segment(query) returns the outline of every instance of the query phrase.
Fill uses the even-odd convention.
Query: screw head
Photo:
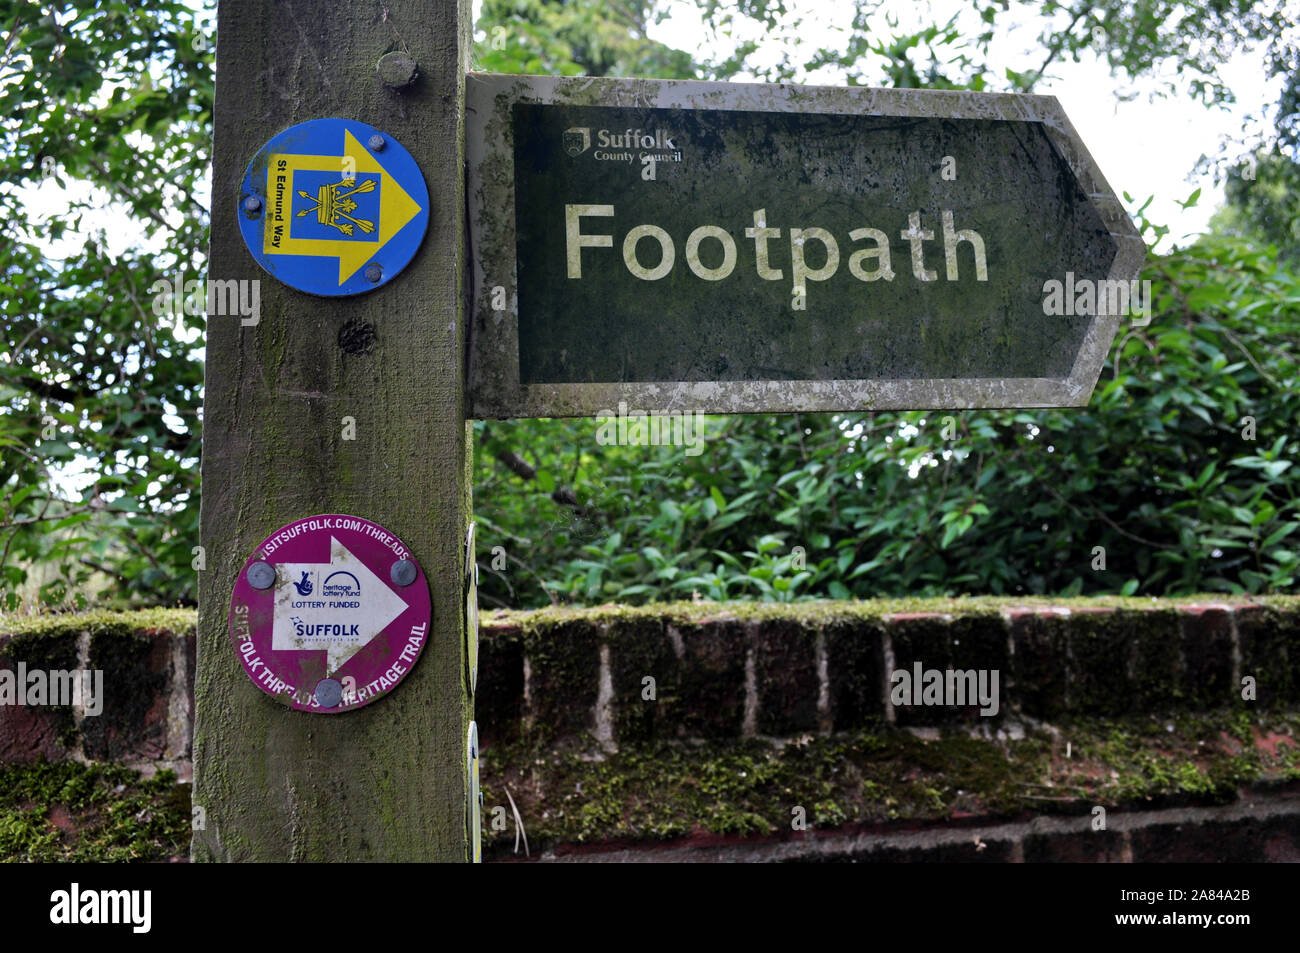
[[[343,687],[339,680],[331,678],[326,678],[317,683],[314,692],[315,699],[322,708],[336,708],[342,699]]]
[[[264,561],[258,561],[249,565],[246,572],[246,577],[250,585],[255,589],[262,590],[270,588],[276,582],[276,573],[274,568],[268,563]]]
[[[383,270],[381,266],[376,264],[371,264],[366,267],[364,274],[366,280],[372,283],[378,283],[381,279],[383,275]]]
[[[385,138],[379,134],[374,134],[369,137],[367,144],[369,149],[376,152],[382,151],[385,148],[386,142]]]
[[[257,195],[249,195],[243,198],[242,205],[243,209],[248,213],[253,214],[259,213],[262,207],[262,200]]]
[[[394,563],[390,570],[390,577],[394,583],[400,586],[408,586],[415,580],[417,573],[415,563],[409,560],[403,559]]]
[[[414,82],[418,74],[417,64],[409,54],[401,51],[394,51],[384,55],[378,60],[376,68],[379,77],[384,84],[393,88],[399,88],[407,86]]]

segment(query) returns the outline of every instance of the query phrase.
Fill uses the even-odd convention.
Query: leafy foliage
[[[178,785],[173,772],[165,769],[147,780],[134,770],[111,764],[87,765],[70,762],[39,762],[31,764],[0,764],[0,860],[23,863],[80,862],[174,861],[188,854],[191,820],[188,785]]]
[[[514,74],[625,76],[660,78],[693,78],[696,70],[690,56],[647,39],[647,27],[654,17],[654,4],[639,0],[612,3],[607,0],[484,0],[477,36],[473,68],[481,71]]]
[[[202,316],[159,317],[153,311],[151,285],[164,276],[204,274],[207,210],[197,193],[207,176],[211,130],[211,39],[202,33],[195,11],[182,2],[108,3],[81,0],[46,11],[31,2],[0,2],[5,39],[0,64],[0,209],[7,240],[0,243],[0,313],[6,330],[0,365],[0,587],[12,594],[27,573],[21,564],[50,563],[58,569],[42,595],[55,601],[81,589],[93,572],[101,572],[149,601],[192,598],[191,552],[197,533],[197,468],[202,367],[195,341]],[[142,246],[115,253],[106,234],[83,231],[83,217],[106,200],[141,232]],[[67,210],[41,220],[25,204],[37,184],[45,201],[67,200]],[[38,246],[66,248],[59,259]]]
[[[1233,53],[1249,46],[1262,46],[1268,75],[1289,78],[1278,119],[1297,118],[1295,84],[1294,12],[1284,3],[1249,0],[1015,0],[969,0],[948,22],[931,24],[909,33],[899,27],[898,6],[881,0],[862,0],[830,11],[782,0],[697,0],[713,39],[735,47],[729,55],[703,68],[724,77],[741,73],[768,81],[805,81],[808,74],[832,65],[848,84],[981,89],[1004,85],[1008,91],[1029,92],[1062,60],[1079,61],[1089,50],[1103,57],[1114,74],[1130,79],[1158,76],[1170,95],[1185,88],[1208,105],[1234,101],[1234,93],[1220,75],[1220,68]],[[1005,64],[1007,45],[992,46],[994,38],[1010,36],[1026,24],[1039,32],[1020,69]],[[842,38],[835,48],[807,52],[807,25],[837,17],[846,8],[847,14],[837,26]]]
[[[1253,238],[1274,245],[1279,256],[1293,265],[1300,264],[1300,164],[1285,154],[1279,146],[1276,150],[1252,155],[1229,169],[1225,178],[1226,204],[1217,212],[1211,223],[1216,231],[1226,234]]]

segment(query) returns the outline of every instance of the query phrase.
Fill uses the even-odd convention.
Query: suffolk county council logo
[[[315,224],[326,229],[333,228],[343,235],[354,238],[356,231],[369,237],[375,230],[375,222],[367,218],[353,216],[360,206],[356,197],[376,192],[377,183],[375,179],[364,179],[358,184],[354,178],[343,177],[339,182],[318,184],[314,196],[303,189],[297,189],[297,194],[311,204],[298,210],[296,218],[302,218],[315,212]]]
[[[590,148],[591,140],[589,127],[571,127],[563,132],[562,145],[569,156],[576,157]]]

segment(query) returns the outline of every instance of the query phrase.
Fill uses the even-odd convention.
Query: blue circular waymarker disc
[[[373,290],[387,283],[409,263],[423,239],[429,220],[429,197],[424,178],[411,154],[390,136],[362,122],[327,117],[294,125],[272,138],[250,161],[243,179],[236,211],[245,243],[257,263],[272,276],[298,290],[321,296],[347,296]]]

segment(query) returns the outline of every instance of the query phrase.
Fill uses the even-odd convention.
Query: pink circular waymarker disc
[[[425,644],[431,620],[431,600],[425,575],[401,541],[376,524],[362,518],[339,514],[310,516],[287,525],[268,536],[241,569],[232,594],[229,622],[230,642],[251,681],[278,701],[300,711],[334,714],[354,710],[386,696],[413,667]]]

